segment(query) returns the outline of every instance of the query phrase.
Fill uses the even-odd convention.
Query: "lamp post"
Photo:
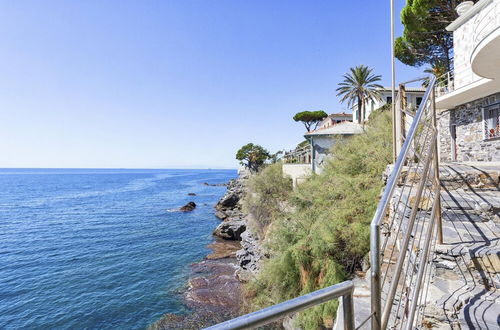
[[[396,133],[397,127],[396,129],[398,114],[396,113],[395,84],[395,62],[394,39],[394,0],[390,0],[390,19],[391,25],[390,29],[391,39],[391,90],[392,102],[391,106],[392,110],[392,119],[393,141],[393,160],[396,161],[397,157],[397,145],[398,141],[397,140]]]

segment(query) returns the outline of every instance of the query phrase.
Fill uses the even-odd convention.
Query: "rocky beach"
[[[201,261],[191,265],[191,275],[183,296],[184,303],[192,312],[186,315],[165,314],[161,319],[151,326],[151,329],[196,329],[217,323],[239,315],[242,303],[241,283],[246,281],[258,272],[261,255],[258,239],[248,229],[249,215],[244,213],[242,202],[245,192],[245,184],[249,177],[249,172],[240,169],[237,178],[226,183],[227,190],[214,207],[216,217],[222,221],[213,231],[214,241],[206,246],[213,251]]]

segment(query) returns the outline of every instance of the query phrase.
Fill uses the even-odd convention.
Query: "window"
[[[392,98],[393,97],[390,96],[386,97],[386,103],[390,104],[391,102],[392,104]]]
[[[416,97],[416,104],[417,108],[419,107],[421,103],[423,98],[421,97]]]
[[[500,105],[496,105],[495,107],[488,107],[484,108],[483,112],[484,120],[485,134],[485,139],[488,139],[500,137]]]

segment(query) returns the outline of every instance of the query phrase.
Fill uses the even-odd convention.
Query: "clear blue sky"
[[[273,151],[300,143],[304,128],[290,119],[297,111],[321,109],[330,112],[347,110],[335,96],[336,85],[349,67],[364,63],[383,76],[383,84],[390,85],[389,0],[339,1],[216,0],[136,1],[112,0],[72,1],[12,1],[0,2],[0,167],[62,167],[195,168],[236,167],[235,152],[243,144],[253,141]],[[419,76],[419,70],[398,64],[398,81]],[[397,11],[403,6],[405,0],[398,0]],[[398,23],[396,34],[402,32]]]

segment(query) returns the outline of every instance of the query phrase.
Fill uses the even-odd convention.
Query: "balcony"
[[[499,64],[500,56],[500,1],[494,1],[478,13],[474,20],[473,32],[474,36],[473,43],[474,47],[471,56],[471,62],[472,70],[481,77],[496,79],[500,78],[500,68]]]
[[[500,47],[500,0],[481,0],[447,27],[448,31],[453,31],[454,41],[454,70],[437,79],[437,93],[436,104],[439,109],[451,109],[457,106],[495,93],[500,91]]]

